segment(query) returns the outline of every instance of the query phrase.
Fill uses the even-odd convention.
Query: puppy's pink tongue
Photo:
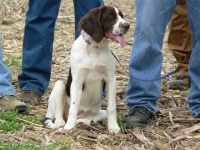
[[[126,45],[126,41],[123,35],[117,35],[116,38],[117,36],[117,40],[120,44],[122,48],[123,47]]]
[[[123,35],[115,35],[109,32],[110,33],[106,33],[106,37],[111,39],[117,42],[122,46],[120,47],[124,47],[126,45],[126,41]]]

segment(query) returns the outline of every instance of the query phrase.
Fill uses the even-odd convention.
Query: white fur
[[[121,24],[127,23],[127,21],[123,19],[120,15],[117,15],[117,21],[113,28],[113,29],[112,33],[115,34],[121,34],[121,30],[120,25]],[[114,8],[117,14],[119,13],[119,11],[115,6]]]
[[[48,108],[46,116],[49,119],[44,122],[50,128],[58,128],[64,126],[64,129],[67,130],[74,128],[77,123],[82,122],[89,125],[92,121],[96,122],[103,119],[108,119],[108,129],[110,134],[117,133],[121,130],[120,129],[117,123],[116,106],[116,84],[115,65],[113,57],[109,49],[108,44],[110,40],[105,38],[99,43],[95,42],[87,33],[82,30],[81,36],[75,41],[71,50],[70,63],[71,67],[71,71],[73,80],[72,81],[70,91],[71,95],[70,99],[66,94],[65,85],[62,81],[57,81],[55,85],[49,98],[48,104]],[[107,107],[107,111],[101,109],[101,103],[103,88],[103,80],[106,84],[106,93],[108,105]],[[63,118],[64,109],[70,105],[69,114],[66,124]],[[84,116],[81,118],[76,117],[80,111]],[[120,33],[119,27],[115,24],[115,28],[117,28],[117,32]],[[91,41],[91,46],[86,41],[86,40]],[[118,18],[122,21],[125,21],[119,16]],[[84,84],[84,91],[82,89]],[[55,120],[53,124],[52,120]],[[116,12],[118,10],[115,8]]]

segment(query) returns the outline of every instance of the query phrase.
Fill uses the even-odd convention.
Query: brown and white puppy
[[[96,8],[91,11],[81,19],[79,26],[81,30],[81,34],[75,41],[71,49],[69,77],[66,85],[61,81],[56,82],[48,101],[48,108],[47,113],[43,122],[48,128],[56,128],[64,126],[64,129],[69,130],[75,127],[76,124],[82,122],[89,125],[92,121],[96,122],[107,117],[108,121],[108,127],[109,133],[118,133],[120,129],[117,123],[116,108],[116,86],[115,63],[111,52],[109,49],[108,44],[110,40],[118,42],[122,47],[125,46],[126,42],[123,36],[128,30],[130,25],[124,20],[122,12],[118,8],[110,6],[101,6],[103,7]],[[107,112],[101,109],[103,90],[104,84],[106,88],[107,103],[108,101]]]

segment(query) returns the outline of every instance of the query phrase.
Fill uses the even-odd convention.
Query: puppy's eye
[[[114,19],[114,16],[111,15],[107,18],[111,19]]]

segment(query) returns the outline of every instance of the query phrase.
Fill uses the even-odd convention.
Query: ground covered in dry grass
[[[120,124],[121,129],[121,133],[116,135],[109,135],[104,122],[100,124],[95,124],[88,126],[82,124],[77,126],[76,128],[68,132],[61,132],[44,128],[40,123],[36,124],[22,120],[24,125],[21,131],[4,133],[6,132],[0,130],[0,140],[5,143],[11,140],[14,140],[19,143],[31,144],[28,139],[31,139],[36,146],[45,145],[48,149],[48,145],[57,140],[70,144],[71,149],[84,149],[111,150],[115,149],[130,150],[134,149],[138,150],[153,149],[167,150],[171,149],[184,150],[195,150],[199,149],[200,143],[200,129],[200,120],[192,117],[188,109],[187,100],[188,90],[181,91],[175,90],[169,90],[166,83],[172,79],[168,78],[162,81],[162,96],[158,101],[160,108],[155,120],[153,121],[144,129],[137,128],[129,130],[124,129],[122,124]],[[56,30],[55,37],[51,80],[47,91],[43,97],[43,102],[35,106],[25,115],[30,116],[34,116],[39,120],[43,118],[46,112],[47,106],[47,101],[52,88],[54,84],[58,79],[66,81],[69,65],[69,55],[71,46],[74,40],[74,23],[73,6],[72,1],[63,0],[61,6],[56,25]],[[0,18],[0,30],[2,38],[4,57],[5,62],[8,64],[13,74],[13,83],[16,88],[17,94],[19,94],[19,87],[17,81],[17,76],[21,70],[20,64],[21,64],[22,55],[21,51],[23,40],[23,35],[25,15],[27,8],[27,0],[0,0],[2,10]],[[118,6],[122,11],[127,19],[131,24],[130,32],[126,35],[127,43],[127,47],[121,48],[117,43],[111,43],[110,48],[120,61],[124,67],[128,70],[128,64],[132,46],[134,25],[135,21],[135,12],[134,1],[130,0],[117,0],[113,1],[109,0],[105,0],[105,4]],[[116,61],[117,75],[117,109],[119,120],[128,113],[126,102],[124,97],[128,79],[128,75]],[[163,51],[164,57],[162,73],[163,75],[175,69],[176,62],[166,44],[166,36],[164,40]],[[57,147],[56,149],[61,149],[61,147]],[[40,142],[36,142],[39,138]]]

